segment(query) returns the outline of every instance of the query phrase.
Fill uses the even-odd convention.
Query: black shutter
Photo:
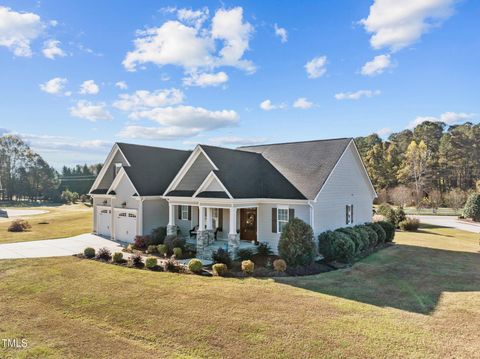
[[[290,208],[289,211],[289,220],[293,219],[295,216],[295,210],[292,208]]]
[[[272,208],[272,233],[277,233],[277,208]]]
[[[188,220],[191,220],[191,206],[188,206]]]
[[[223,232],[223,208],[219,208],[218,211],[219,212],[218,215],[218,221],[217,225],[219,229],[219,231]]]
[[[350,216],[351,222],[353,225],[354,220],[353,209],[354,207],[352,203],[350,211]]]
[[[349,222],[349,205],[346,205],[346,210],[345,214],[346,216],[345,218],[346,222],[345,222],[348,226]]]
[[[178,215],[178,219],[181,220],[182,218],[182,208],[179,204],[177,207]]]

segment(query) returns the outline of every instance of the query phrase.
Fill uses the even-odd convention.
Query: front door
[[[240,210],[240,239],[248,241],[257,241],[257,208],[245,208]]]

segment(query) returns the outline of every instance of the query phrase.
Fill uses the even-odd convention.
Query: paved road
[[[92,234],[84,234],[73,237],[58,239],[42,240],[14,243],[0,244],[0,259],[30,258],[49,257],[68,256],[80,253],[87,247],[92,247],[96,249],[103,247],[107,247],[112,253],[121,251],[122,247],[117,243]]]
[[[418,218],[423,223],[448,227],[450,227],[462,230],[476,233],[480,233],[480,224],[472,224],[463,222],[457,219],[457,217],[451,216],[434,216],[420,215],[412,216]]]

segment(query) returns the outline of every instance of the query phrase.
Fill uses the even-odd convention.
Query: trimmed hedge
[[[341,232],[347,235],[354,242],[355,246],[355,254],[361,252],[365,247],[364,243],[361,236],[357,231],[357,230],[352,227],[343,227],[345,228],[340,228],[335,231]]]
[[[386,233],[383,228],[379,224],[375,223],[367,223],[365,225],[371,228],[376,232],[377,236],[377,244],[380,244],[385,243],[386,239]]]
[[[281,234],[278,246],[278,251],[281,257],[286,261],[289,266],[308,265],[312,263],[315,257],[316,253],[313,231],[310,225],[309,225],[300,219],[296,218],[292,218],[285,226]]]
[[[378,243],[378,236],[376,232],[371,227],[364,225],[363,228],[368,234],[369,240],[370,244],[369,242],[370,248],[371,248],[375,247]]]
[[[379,222],[375,222],[382,227],[386,234],[386,242],[391,242],[394,240],[395,234],[395,226],[389,222],[385,221],[381,221]]]

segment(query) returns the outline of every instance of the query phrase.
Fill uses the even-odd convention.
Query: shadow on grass
[[[398,245],[380,251],[358,262],[351,268],[308,277],[284,278],[275,278],[276,282],[294,286],[316,292],[361,302],[381,307],[391,307],[407,311],[424,314],[429,314],[434,311],[443,292],[452,292],[480,291],[480,255],[476,253],[453,251],[405,245]]]

